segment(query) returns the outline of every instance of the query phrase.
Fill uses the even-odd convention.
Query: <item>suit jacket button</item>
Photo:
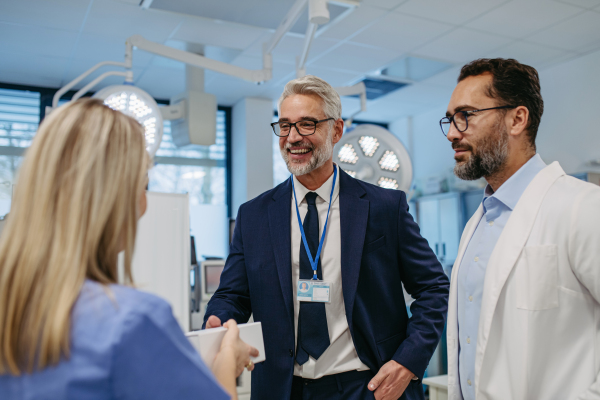
[[[291,349],[289,349],[289,353],[292,358],[293,356],[293,350]]]

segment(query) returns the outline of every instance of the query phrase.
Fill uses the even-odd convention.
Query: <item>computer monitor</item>
[[[201,297],[202,301],[208,301],[216,291],[218,289],[220,281],[220,277],[225,265],[225,260],[207,260],[200,262],[200,277]]]

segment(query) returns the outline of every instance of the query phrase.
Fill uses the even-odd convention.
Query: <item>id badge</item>
[[[297,301],[315,302],[319,302],[330,303],[331,283],[318,280],[298,280],[297,285]]]

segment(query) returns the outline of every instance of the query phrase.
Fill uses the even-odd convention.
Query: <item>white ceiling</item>
[[[368,103],[368,111],[356,118],[389,122],[404,116],[418,114],[447,103],[460,68],[465,63],[480,57],[513,57],[540,70],[600,49],[600,0],[362,0],[360,6],[344,18],[331,23],[318,32],[309,55],[306,72],[321,77],[335,86],[351,84],[408,55],[447,62],[454,66],[448,70]],[[206,54],[246,68],[258,69],[262,67],[262,46],[273,34],[273,20],[280,20],[282,12],[292,5],[294,0],[226,0],[227,6],[236,11],[230,20],[216,19],[152,9],[144,10],[137,6],[138,0],[0,0],[0,82],[59,88],[97,63],[105,60],[122,61],[126,37],[139,33],[150,40],[180,48],[187,42],[206,44]],[[287,81],[295,77],[295,59],[301,52],[304,36],[290,32],[274,51],[273,79],[265,84],[257,85],[214,72],[206,72],[206,91],[215,94],[222,105],[232,105],[246,95],[277,99]],[[137,50],[134,54],[133,70],[136,84],[157,98],[167,99],[184,90],[184,68],[182,64]],[[357,98],[343,98],[344,115],[349,115],[360,108]],[[213,0],[199,0],[212,14],[224,8],[217,9]],[[117,77],[105,81],[95,89],[122,81]],[[244,9],[255,26],[244,23]],[[169,0],[173,4],[185,5],[186,0]],[[195,7],[195,15],[203,7]],[[81,87],[91,79],[81,82]]]

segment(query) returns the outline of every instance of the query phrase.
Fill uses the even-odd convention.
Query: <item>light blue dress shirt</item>
[[[462,395],[465,400],[475,400],[474,381],[475,363],[478,329],[486,269],[493,250],[512,212],[526,188],[534,178],[546,165],[537,153],[514,174],[494,193],[489,184],[485,189],[483,201],[484,214],[480,220],[474,233],[467,247],[460,265],[458,276],[458,312],[459,338],[459,376]]]
[[[179,399],[207,399],[224,400],[229,398],[183,333],[173,316],[170,306],[160,298],[125,286],[111,285],[107,288],[88,279],[83,286],[72,313],[70,357],[53,366],[31,374],[24,374],[20,376],[0,375],[0,399],[38,400],[45,399],[78,400],[123,399]]]

